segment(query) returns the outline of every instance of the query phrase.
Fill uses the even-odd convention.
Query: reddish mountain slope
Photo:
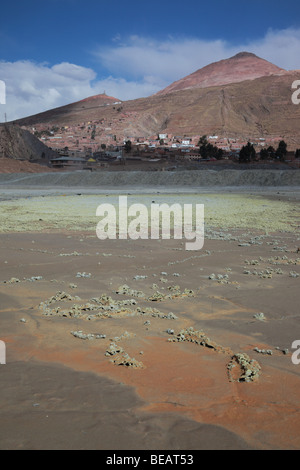
[[[93,144],[108,144],[122,142],[126,139],[152,137],[160,133],[164,133],[177,136],[217,135],[246,139],[260,137],[283,138],[293,150],[300,147],[300,134],[299,130],[300,114],[300,105],[292,104],[292,82],[300,78],[300,71],[286,71],[250,53],[241,53],[231,58],[209,65],[152,96],[123,102],[115,106],[116,99],[101,95],[16,121],[20,126],[24,126],[31,130],[34,125],[39,125],[39,129],[49,129],[53,126],[73,126],[74,140],[85,138],[85,146],[90,135],[87,130],[80,127],[79,122],[97,122]],[[73,142],[70,139],[63,144],[68,145]]]
[[[95,111],[100,112],[106,107],[115,103],[120,103],[120,100],[105,94],[98,94],[100,95],[95,95],[76,102],[59,107],[25,118],[20,119],[13,121],[17,124],[22,125],[25,120],[27,125],[33,125],[42,122],[51,122],[55,123],[58,122],[69,123],[74,121],[77,122],[81,122],[81,113],[90,112],[95,113]]]
[[[163,95],[174,92],[194,88],[203,88],[230,84],[272,75],[283,75],[287,73],[284,69],[280,68],[265,60],[258,57],[254,54],[246,52],[241,52],[233,57],[210,64],[183,78],[173,83],[164,89],[158,92],[157,95]]]

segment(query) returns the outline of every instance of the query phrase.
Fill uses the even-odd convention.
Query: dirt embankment
[[[10,185],[19,186],[50,186],[75,187],[79,186],[98,187],[109,187],[114,188],[122,186],[135,187],[135,186],[142,187],[209,187],[213,186],[228,187],[240,186],[253,187],[265,187],[300,186],[300,171],[296,170],[222,170],[218,171],[212,170],[186,171],[168,171],[164,172],[144,171],[114,171],[92,172],[83,171],[61,172],[51,172],[27,175],[23,173],[0,174],[0,184],[8,186]]]
[[[52,168],[28,161],[23,161],[7,158],[0,158],[0,174],[4,174],[27,173],[37,173],[54,172],[58,170]]]
[[[6,166],[10,160],[20,160],[24,161],[29,160],[37,160],[41,159],[48,163],[49,158],[53,158],[58,155],[51,149],[45,145],[36,137],[30,132],[15,125],[1,124],[0,127],[0,157],[6,157],[2,161],[2,166]]]

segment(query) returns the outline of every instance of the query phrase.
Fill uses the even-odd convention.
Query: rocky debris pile
[[[83,272],[84,273],[77,272],[76,277],[79,278],[91,278],[91,273],[87,273]]]
[[[229,275],[227,274],[218,274],[216,275],[213,273],[208,276],[208,279],[216,281],[221,284],[228,284],[229,282]]]
[[[129,356],[120,345],[116,344],[115,342],[111,342],[108,349],[106,351],[105,355],[109,357],[111,357],[110,361],[117,365],[121,365],[132,368],[140,368],[138,369],[144,368],[144,364],[142,362],[138,361],[134,358]]]
[[[253,317],[258,320],[261,321],[266,321],[266,318],[264,313],[262,312],[259,313],[255,314],[254,313]]]
[[[284,355],[287,355],[289,352],[288,348],[281,349],[281,348],[277,346],[277,347],[274,348],[277,350],[281,350]]]
[[[281,268],[276,269],[270,268],[266,268],[265,270],[259,271],[253,270],[255,271],[244,270],[243,274],[248,274],[248,275],[252,274],[253,275],[257,275],[261,278],[272,278],[273,276],[273,274],[283,274],[283,272],[281,269]]]
[[[256,346],[253,350],[261,354],[273,355],[271,354],[273,354],[273,351],[269,349],[260,349],[257,347]]]
[[[283,349],[277,346],[274,349],[276,350],[274,351],[270,349],[261,349],[256,346],[253,349],[255,352],[266,355],[270,355],[270,356],[274,354],[276,355],[276,354],[278,355],[277,351],[279,351],[285,355],[286,355],[290,352],[289,351],[287,348],[283,348]]]
[[[227,367],[230,382],[250,382],[257,381],[261,372],[261,367],[257,361],[251,358],[245,353],[237,353],[232,356],[232,358]]]
[[[49,299],[44,302],[48,305],[58,301],[63,301],[67,300],[72,301],[81,300],[80,297],[76,296],[72,296],[69,294],[63,291],[58,291],[55,295],[50,297]],[[43,304],[42,302],[40,305]]]
[[[254,259],[252,260],[245,260],[244,262],[245,264],[243,274],[251,275],[256,275],[261,278],[272,278],[274,274],[277,275],[283,275],[284,271],[280,267],[276,268],[271,267],[281,265],[281,266],[296,265],[300,264],[300,258],[293,259],[289,259],[286,255],[281,256],[283,257],[278,256],[272,257],[267,259],[259,258],[259,260]],[[264,269],[258,270],[259,269],[250,270],[248,266],[259,266],[261,262],[268,263]],[[292,277],[297,277],[300,275],[294,271],[290,271],[289,276]]]
[[[138,307],[137,310],[138,313],[142,315],[148,315],[154,317],[171,320],[176,320],[178,317],[172,312],[170,312],[166,314],[162,312],[157,309],[149,307],[144,308],[140,307]]]
[[[45,301],[40,303],[39,307],[42,311],[44,315],[49,316],[53,315],[71,318],[80,318],[88,320],[95,320],[101,318],[106,318],[130,316],[150,316],[165,319],[177,319],[177,316],[171,312],[165,313],[159,310],[148,307],[144,308],[145,307],[130,308],[138,303],[135,299],[114,300],[109,296],[103,293],[101,296],[92,298],[87,303],[76,303],[69,307],[64,309],[60,305],[56,305],[50,308],[51,304],[69,301],[79,301],[82,299],[77,296],[72,296],[60,290],[59,292]]]
[[[232,356],[227,368],[230,381],[247,382],[255,381],[258,379],[261,369],[260,365],[257,361],[252,359],[245,353],[238,353],[234,354],[230,348],[221,346],[211,339],[201,330],[196,330],[192,327],[182,330],[176,335],[174,335],[174,331],[168,333],[172,335],[172,338],[168,338],[168,342],[179,342],[186,341],[201,345],[201,346],[211,348],[217,352]]]
[[[134,333],[131,333],[127,331],[126,331],[119,336],[113,338],[113,341],[116,342],[120,341],[124,339],[130,339],[136,336]]]
[[[142,298],[146,297],[145,293],[141,291],[135,290],[130,288],[128,285],[124,284],[117,289],[116,293],[120,295],[128,295],[134,297],[138,297]]]
[[[91,301],[103,306],[109,306],[113,309],[114,306],[120,307],[121,306],[127,306],[136,305],[137,301],[135,299],[115,300],[111,298],[113,297],[106,295],[108,294],[103,294],[99,297],[95,297],[91,299]]]
[[[101,339],[106,338],[106,335],[102,334],[96,334],[88,333],[86,334],[81,331],[83,330],[79,330],[77,331],[71,331],[71,333],[74,337],[85,340],[87,339],[90,340],[97,339]]]
[[[25,282],[32,282],[41,280],[44,278],[41,276],[33,276],[30,278],[23,278],[23,280],[21,280],[18,278],[13,277],[9,280],[8,281],[6,280],[3,281],[4,284],[12,284],[19,283],[24,281]]]
[[[166,298],[166,294],[159,292],[161,291],[157,291],[155,292],[150,296],[148,298],[149,301],[159,301],[157,302],[164,300]]]
[[[270,264],[277,265],[299,265],[300,263],[300,258],[296,258],[296,259],[289,258],[285,255],[281,256],[283,257],[278,256],[272,257],[268,259],[268,261]]]
[[[13,284],[21,282],[21,280],[17,278],[13,277],[11,279],[7,281],[8,280],[4,280],[3,283],[6,284]]]
[[[76,251],[75,251],[71,253],[60,253],[58,256],[62,257],[67,256],[82,256],[85,254],[81,253],[80,253]],[[87,253],[84,255],[88,255]]]
[[[166,294],[159,291],[154,292],[153,294],[149,296],[147,300],[152,301],[161,301],[167,299],[171,299],[187,297],[193,297],[195,294],[193,290],[187,288],[182,291],[181,292],[180,286],[176,285],[174,286],[170,286],[166,289],[170,292]]]
[[[80,297],[76,296],[72,296],[64,292],[59,291],[58,293],[47,300],[39,304],[39,308],[42,310],[44,315],[53,315],[77,318],[84,318],[88,320],[104,317],[131,315],[135,315],[135,311],[127,307],[135,304],[135,300],[133,299],[119,301],[115,301],[110,297],[104,294],[98,298],[93,298],[89,301],[83,304],[79,304],[77,303],[66,309],[62,309],[59,305],[52,308],[48,306],[56,302],[75,301],[81,301]]]
[[[217,344],[217,343],[209,338],[206,333],[200,330],[195,330],[192,326],[186,329],[182,329],[177,335],[167,340],[173,342],[179,342],[186,341],[201,345],[202,346],[214,349],[215,351],[220,352],[227,354],[232,354],[232,351],[230,349]]]
[[[57,302],[66,301],[76,301],[80,300],[80,297],[76,296],[72,296],[63,291],[58,291],[55,295],[44,301],[40,302],[39,307],[40,310],[42,310],[44,315],[56,315],[60,314],[60,307],[53,308],[53,309],[49,308],[50,305]]]
[[[189,289],[184,289],[182,292],[179,285],[166,287],[169,293],[163,293],[158,290],[157,289],[154,293],[147,297],[145,293],[137,290],[131,289],[128,285],[124,284],[117,289],[116,293],[121,295],[124,294],[134,297],[144,298],[149,301],[161,301],[166,299],[170,299],[186,297],[190,297],[195,295],[193,290]],[[153,288],[157,288],[157,284],[153,284]]]

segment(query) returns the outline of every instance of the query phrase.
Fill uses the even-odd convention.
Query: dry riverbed
[[[228,193],[127,195],[129,203],[140,202],[150,207],[153,202],[205,204],[205,242],[200,251],[185,251],[185,240],[99,240],[96,236],[96,208],[101,202],[118,204],[118,194],[87,195],[79,193],[2,200],[0,207],[0,264],[1,339],[6,345],[6,365],[0,365],[2,386],[0,393],[1,418],[0,449],[300,449],[299,402],[300,366],[292,362],[292,341],[299,339],[300,221],[298,193],[274,191],[270,194]]]

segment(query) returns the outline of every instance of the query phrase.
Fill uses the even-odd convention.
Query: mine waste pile
[[[6,185],[38,187],[50,186],[53,187],[74,187],[78,186],[89,187],[105,187],[116,188],[121,186],[138,187],[145,187],[149,186],[156,187],[188,186],[192,187],[227,186],[266,186],[270,187],[277,186],[300,186],[300,172],[291,170],[256,170],[258,169],[236,170],[229,169],[227,170],[200,170],[190,171],[186,170],[174,171],[114,171],[92,172],[81,171],[29,174],[0,174],[0,185]]]

